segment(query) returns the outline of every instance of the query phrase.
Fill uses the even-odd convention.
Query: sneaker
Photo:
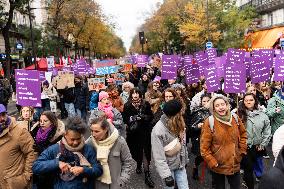
[[[242,169],[240,169],[240,174],[244,174],[244,170]]]

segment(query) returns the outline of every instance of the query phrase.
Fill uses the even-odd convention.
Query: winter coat
[[[202,123],[210,116],[210,112],[209,109],[207,109],[201,106],[198,107],[194,109],[189,117],[190,118],[187,127],[188,125],[187,132],[187,136],[191,138],[192,145],[191,152],[196,155],[200,155],[200,142],[201,128],[198,128],[198,124],[201,123]]]
[[[121,136],[125,136],[126,131],[125,124],[124,125],[122,114],[115,108],[113,108],[112,111],[114,115],[112,122],[112,123],[119,132],[119,133]],[[98,111],[100,111],[99,109],[95,109],[94,112],[93,110],[90,117],[94,118],[98,118],[99,116]]]
[[[151,136],[151,140],[153,157],[154,161],[157,171],[162,179],[164,179],[170,176],[171,176],[171,171],[184,168],[188,161],[188,155],[185,142],[181,142],[181,150],[175,155],[171,157],[166,155],[164,149],[165,145],[166,146],[175,139],[178,137],[173,134],[172,134],[168,128],[167,123],[166,124],[167,120],[168,119],[166,115],[162,115],[161,119],[160,120],[155,126],[152,131]]]
[[[103,183],[98,180],[95,181],[95,189],[120,189],[120,183],[124,188],[128,183],[130,179],[130,176],[133,171],[134,167],[133,166],[133,160],[130,153],[129,149],[125,140],[123,137],[119,136],[113,146],[110,150],[108,158],[108,163],[110,170],[110,174],[112,179],[112,183],[109,185]],[[91,137],[85,142],[88,144],[94,147]]]
[[[138,87],[141,91],[143,95],[144,96],[147,91],[147,88],[149,83],[148,79],[147,81],[140,80],[138,84]]]
[[[65,127],[64,123],[60,120],[58,120],[58,127],[53,130],[50,132],[48,137],[46,141],[39,144],[37,144],[35,143],[34,147],[36,152],[40,153],[39,154],[49,147],[50,146],[56,143],[61,140],[62,137],[65,131]],[[34,124],[30,132],[35,142],[36,138],[36,135],[40,127],[39,122],[38,122]]]
[[[283,125],[279,127],[275,132],[273,136],[272,149],[272,150],[275,160],[277,159],[279,152],[282,148],[284,145],[284,125]]]
[[[280,152],[278,157],[277,158],[275,166],[273,167],[266,173],[262,176],[259,185],[259,189],[283,189],[284,187],[284,179],[283,181],[284,175],[284,147],[282,147],[282,149]]]
[[[36,158],[33,147],[34,142],[28,131],[17,124],[14,118],[11,117],[12,121],[9,127],[9,132],[6,134],[0,137],[0,171],[0,189],[21,189],[28,188],[31,183],[32,169],[32,165]]]
[[[61,171],[59,168],[59,161],[58,157],[60,152],[60,148],[59,144],[54,144],[41,153],[39,157],[34,163],[32,169],[35,175],[47,174],[51,175],[54,179],[53,185],[55,189],[73,189],[77,188],[84,189],[94,189],[94,182],[96,178],[102,175],[102,168],[96,159],[96,152],[93,147],[87,144],[84,146],[81,153],[88,161],[91,165],[91,167],[83,166],[84,172],[75,178],[71,181],[66,182],[60,179],[59,175]],[[88,180],[85,182],[86,178]]]
[[[0,86],[0,104],[2,104],[6,106],[7,106],[8,102],[9,102],[10,94],[8,90],[3,87]]]
[[[129,95],[129,93],[124,91],[120,94],[120,96],[122,99],[123,100],[123,104],[124,104],[128,101]]]
[[[267,105],[266,113],[270,119],[271,126],[271,130],[272,136],[278,128],[282,125],[284,124],[284,100],[280,98],[280,96],[279,92],[278,92],[273,95],[273,96],[268,102],[268,107]],[[278,107],[282,108],[280,109],[282,110],[278,113],[277,114],[275,110],[277,106]]]
[[[63,94],[63,96],[64,102],[69,104],[70,103],[74,103],[75,99],[75,91],[74,87],[72,88],[66,88],[62,90],[59,91]]]
[[[246,126],[248,140],[247,141],[247,145],[250,147],[252,147],[252,145],[259,145],[263,147],[267,146],[270,140],[271,136],[271,131],[270,122],[268,117],[266,114],[259,110],[254,110],[253,112],[249,111],[248,112]]]
[[[90,97],[89,108],[90,110],[94,110],[94,109],[98,108],[99,97],[99,93],[95,91],[91,93]]]
[[[200,148],[201,154],[203,158],[206,162],[209,168],[214,172],[221,174],[228,175],[232,175],[240,171],[240,164],[242,156],[246,154],[247,145],[246,140],[247,142],[247,137],[246,130],[241,120],[238,117],[238,124],[234,118],[232,118],[232,126],[223,123],[214,118],[214,124],[213,133],[209,124],[209,118],[207,118],[202,128],[200,142]],[[215,166],[218,164],[217,168]]]
[[[195,108],[201,105],[201,97],[204,93],[205,92],[203,89],[202,91],[198,93],[193,97],[191,102],[190,109],[191,111]]]
[[[87,108],[88,93],[88,89],[87,85],[83,84],[81,85],[76,85],[74,89],[74,93],[75,97],[74,104],[75,109],[79,109],[82,110]]]

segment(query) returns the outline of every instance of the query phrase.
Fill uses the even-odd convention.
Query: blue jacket
[[[98,93],[95,91],[91,93],[90,98],[89,109],[91,110],[95,110],[93,109],[98,108],[99,94],[100,93]]]
[[[54,182],[54,189],[90,189],[94,189],[94,182],[96,178],[102,175],[102,169],[101,165],[97,162],[96,157],[96,152],[93,147],[87,144],[83,148],[82,153],[92,166],[91,168],[84,166],[84,172],[71,181],[66,182],[60,179],[59,175],[61,171],[59,168],[59,161],[58,156],[59,158],[60,149],[59,144],[54,144],[41,153],[38,159],[34,163],[32,168],[33,174],[38,175],[42,174],[51,173],[51,175],[55,177]],[[87,177],[87,182],[83,182],[83,179]]]

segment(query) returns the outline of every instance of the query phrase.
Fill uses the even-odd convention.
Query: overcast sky
[[[146,15],[152,11],[155,10],[156,5],[158,2],[162,2],[162,0],[96,0],[96,2],[97,2],[101,5],[104,12],[107,16],[111,16],[113,17],[113,21],[118,25],[116,30],[116,34],[120,37],[121,37],[124,42],[124,44],[127,49],[128,50],[131,44],[132,39],[136,33],[137,28],[143,23],[145,19],[145,15]]]

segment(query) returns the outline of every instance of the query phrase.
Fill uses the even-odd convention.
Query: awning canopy
[[[251,36],[252,42],[252,46],[251,46],[253,49],[258,48],[264,48],[268,49],[269,48],[273,48],[274,45],[282,35],[283,33],[284,35],[284,27],[276,27],[278,28],[273,28],[271,29],[258,31],[254,32]]]

